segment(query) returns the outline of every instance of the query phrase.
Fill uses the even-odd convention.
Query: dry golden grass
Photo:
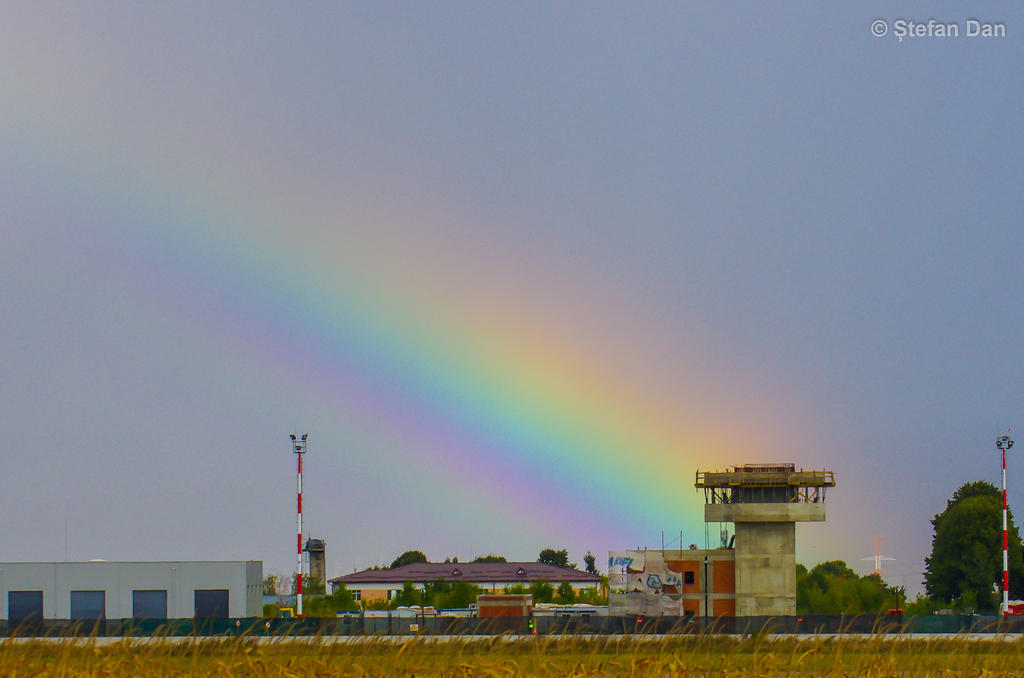
[[[562,677],[607,676],[730,676],[864,676],[870,678],[928,676],[1024,676],[1024,644],[1020,641],[923,640],[875,638],[798,639],[738,638],[695,636],[650,639],[498,638],[441,642],[416,637],[400,643],[369,639],[362,642],[336,642],[316,640],[165,640],[128,641],[99,644],[91,640],[0,642],[0,676],[222,676],[228,678],[246,676],[294,678],[299,676],[406,677],[519,676]]]

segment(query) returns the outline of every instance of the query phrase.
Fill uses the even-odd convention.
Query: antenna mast
[[[1002,499],[1003,503],[1002,512],[1003,561],[1002,615],[1009,615],[1009,590],[1008,557],[1007,510],[1006,467],[1006,452],[1013,446],[1013,440],[1005,435],[997,439],[997,447],[1001,450],[1002,464]]]
[[[302,456],[306,451],[308,434],[303,434],[300,440],[292,433],[291,438],[293,451],[297,456],[298,463],[297,480],[297,563],[296,578],[297,616],[301,617],[303,613],[302,596]]]

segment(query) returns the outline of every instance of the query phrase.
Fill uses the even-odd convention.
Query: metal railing
[[[775,472],[756,472],[736,470],[737,471],[717,472],[696,471],[695,487],[699,489],[745,487],[835,487],[834,472],[825,470],[819,471],[796,471],[783,473]]]

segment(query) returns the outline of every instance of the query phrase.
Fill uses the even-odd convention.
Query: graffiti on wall
[[[684,567],[691,564],[678,561],[666,562],[662,551],[621,551],[609,553],[609,599],[610,613],[614,615],[681,616],[685,615],[683,599],[681,595],[684,591]],[[696,584],[696,578],[691,583]]]

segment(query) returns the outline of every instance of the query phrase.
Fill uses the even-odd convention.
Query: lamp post
[[[306,451],[306,442],[308,434],[303,434],[301,440],[297,439],[296,435],[292,434],[291,438],[293,451],[297,456],[298,463],[297,482],[297,560],[296,583],[296,614],[299,618],[303,615],[302,594],[302,456]]]
[[[1002,513],[1003,545],[1003,576],[1002,599],[1002,615],[1009,615],[1009,603],[1008,546],[1007,496],[1006,483],[1006,452],[1013,446],[1013,440],[1005,435],[997,439],[997,447],[1001,450],[1002,464],[1002,498],[1003,502]]]

